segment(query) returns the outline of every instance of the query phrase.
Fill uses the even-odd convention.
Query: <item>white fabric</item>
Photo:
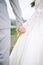
[[[42,2],[43,0],[35,0],[35,8],[39,8],[38,7]]]
[[[25,30],[26,28],[26,33],[25,33],[19,37],[19,38],[15,46],[14,47],[12,52],[10,56],[10,65],[43,65],[43,8],[42,10],[36,9],[38,10],[34,13],[30,19],[31,20],[29,20],[24,24]]]

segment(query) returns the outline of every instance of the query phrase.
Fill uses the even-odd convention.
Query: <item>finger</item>
[[[24,34],[24,32],[19,32],[19,36],[20,35]]]
[[[20,28],[19,30],[20,32],[24,32],[27,31],[23,28]]]
[[[19,30],[20,33],[25,33],[25,30]]]

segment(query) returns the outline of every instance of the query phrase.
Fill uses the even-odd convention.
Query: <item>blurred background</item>
[[[11,20],[11,47],[10,52],[11,52],[13,48],[16,43],[17,39],[18,39],[16,31],[16,20],[15,15],[12,10],[11,6],[9,2],[9,0],[5,0],[7,5],[8,9],[9,16]],[[22,12],[22,15],[24,22],[29,19],[34,12],[35,10],[36,9],[32,8],[30,4],[33,0],[19,0],[19,4]]]

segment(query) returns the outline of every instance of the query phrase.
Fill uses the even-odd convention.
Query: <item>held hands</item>
[[[19,25],[21,26],[17,26],[16,31],[18,35],[21,35],[26,32],[25,27],[24,29],[23,25]]]

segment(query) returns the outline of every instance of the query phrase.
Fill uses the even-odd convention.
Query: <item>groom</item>
[[[10,21],[7,10],[7,6],[5,0],[0,0],[0,65],[9,65],[9,56],[10,42]],[[10,3],[12,7],[14,14],[15,12],[16,18],[16,23],[17,27],[16,25],[16,30],[19,35],[23,34],[25,31],[25,29],[22,24],[23,22],[21,14],[21,9],[20,9],[18,0],[9,0]]]

